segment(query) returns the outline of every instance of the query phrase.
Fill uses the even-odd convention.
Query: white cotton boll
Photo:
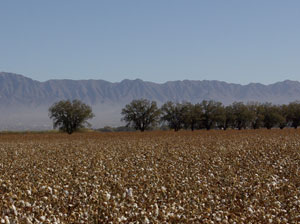
[[[53,192],[52,188],[48,186],[48,188],[47,188],[50,194],[54,193]]]
[[[159,213],[159,209],[157,204],[155,202],[154,208],[155,206],[155,213],[154,211],[155,217],[158,217]]]
[[[26,223],[28,224],[32,224],[31,220],[27,217],[26,219]]]
[[[21,207],[24,207],[25,206],[25,202],[22,200],[19,201]]]
[[[277,202],[276,200],[275,205],[280,208],[281,206],[281,204],[278,200]]]
[[[119,217],[118,220],[119,222],[126,221],[128,219],[126,217],[122,216],[123,217]]]
[[[127,189],[127,193],[126,191],[128,197],[133,197],[133,195],[132,188]]]
[[[250,206],[248,209],[248,213],[249,212],[252,214],[254,212],[252,208]]]
[[[107,201],[109,201],[111,197],[111,196],[107,191],[104,195],[104,199]]]
[[[15,216],[19,215],[18,214],[18,213],[15,206],[13,205],[11,206]]]
[[[145,216],[143,224],[144,223],[145,224],[149,224],[150,223],[149,219]]]
[[[5,221],[5,224],[10,224],[10,221],[8,216],[6,216],[4,217]]]

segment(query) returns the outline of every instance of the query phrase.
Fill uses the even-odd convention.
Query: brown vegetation
[[[281,130],[210,131],[180,132],[113,133],[76,133],[72,135],[54,133],[46,134],[0,134],[0,223],[155,223],[300,223],[300,131],[292,129]]]

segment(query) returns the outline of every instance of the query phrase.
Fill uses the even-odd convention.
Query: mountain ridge
[[[20,129],[15,127],[16,126],[28,129],[33,127],[51,128],[51,121],[49,120],[47,110],[51,104],[59,100],[66,99],[78,99],[92,106],[96,117],[92,122],[94,127],[101,127],[105,125],[121,125],[120,118],[120,114],[122,107],[133,99],[144,98],[157,101],[159,105],[167,101],[178,101],[176,102],[188,101],[194,103],[200,102],[203,100],[214,100],[219,101],[226,105],[236,101],[247,102],[251,101],[264,102],[270,102],[276,104],[286,104],[293,101],[300,100],[300,82],[288,80],[271,84],[251,83],[244,85],[215,80],[184,80],[170,81],[163,83],[158,83],[137,79],[133,80],[125,79],[119,82],[111,82],[100,79],[73,80],[71,79],[52,79],[45,81],[40,81],[34,80],[23,75],[5,72],[0,72],[0,129]]]
[[[132,79],[128,79],[126,78],[120,81],[113,82],[102,79],[97,79],[93,78],[89,79],[72,79],[68,78],[58,79],[50,79],[43,81],[36,80],[34,79],[21,74],[10,72],[0,71],[0,76],[15,76],[27,79],[29,79],[35,82],[43,83],[51,81],[98,81],[102,81],[113,84],[117,84],[126,81],[141,81],[147,83],[152,83],[156,84],[161,85],[171,82],[186,82],[184,81],[193,82],[218,82],[227,84],[231,84],[243,86],[251,85],[255,84],[259,84],[264,86],[268,86],[273,85],[277,83],[291,82],[296,83],[300,83],[300,81],[287,79],[280,81],[268,84],[265,84],[257,82],[251,82],[247,84],[234,83],[220,80],[213,80],[215,79],[209,80],[205,79],[201,80],[188,79],[167,81],[162,83],[159,83],[151,81],[146,81],[139,78]]]

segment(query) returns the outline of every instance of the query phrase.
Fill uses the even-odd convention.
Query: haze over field
[[[161,84],[150,82],[146,82],[139,79],[133,80],[125,80],[114,83],[102,80],[51,80],[43,82],[36,81],[21,75],[1,72],[0,75],[0,126],[1,130],[52,129],[52,123],[48,116],[48,108],[55,102],[64,99],[78,99],[92,106],[94,112],[96,116],[92,121],[93,128],[99,128],[106,125],[113,126],[123,125],[120,120],[121,116],[121,109],[128,103],[134,99],[145,98],[150,100],[154,100],[160,105],[168,101],[181,102],[186,101],[197,103],[203,100],[212,100],[219,101],[226,105],[236,101],[247,102],[253,101],[262,102],[271,102],[275,104],[285,104],[300,99],[300,82],[287,80],[269,85],[254,83],[246,85],[234,84],[217,81],[193,81],[189,80],[179,81],[172,81]]]

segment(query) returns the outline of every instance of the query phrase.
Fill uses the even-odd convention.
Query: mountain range
[[[118,126],[122,124],[120,120],[121,116],[120,113],[122,108],[133,99],[145,98],[151,100],[155,100],[160,105],[167,101],[172,101],[177,102],[188,101],[194,103],[200,102],[203,100],[214,100],[219,101],[226,105],[236,101],[247,102],[253,101],[262,102],[270,102],[276,104],[286,104],[296,100],[300,100],[300,82],[287,80],[268,85],[264,85],[259,83],[251,83],[247,85],[233,84],[220,81],[195,81],[191,80],[175,81],[171,81],[161,84],[143,81],[139,79],[133,80],[126,79],[120,82],[114,83],[102,80],[52,80],[41,82],[14,73],[0,72],[0,130],[40,130],[52,128],[52,123],[48,116],[48,108],[55,102],[64,99],[78,99],[92,106],[94,112],[96,116],[91,122],[94,128],[102,127],[106,125],[113,126]]]

